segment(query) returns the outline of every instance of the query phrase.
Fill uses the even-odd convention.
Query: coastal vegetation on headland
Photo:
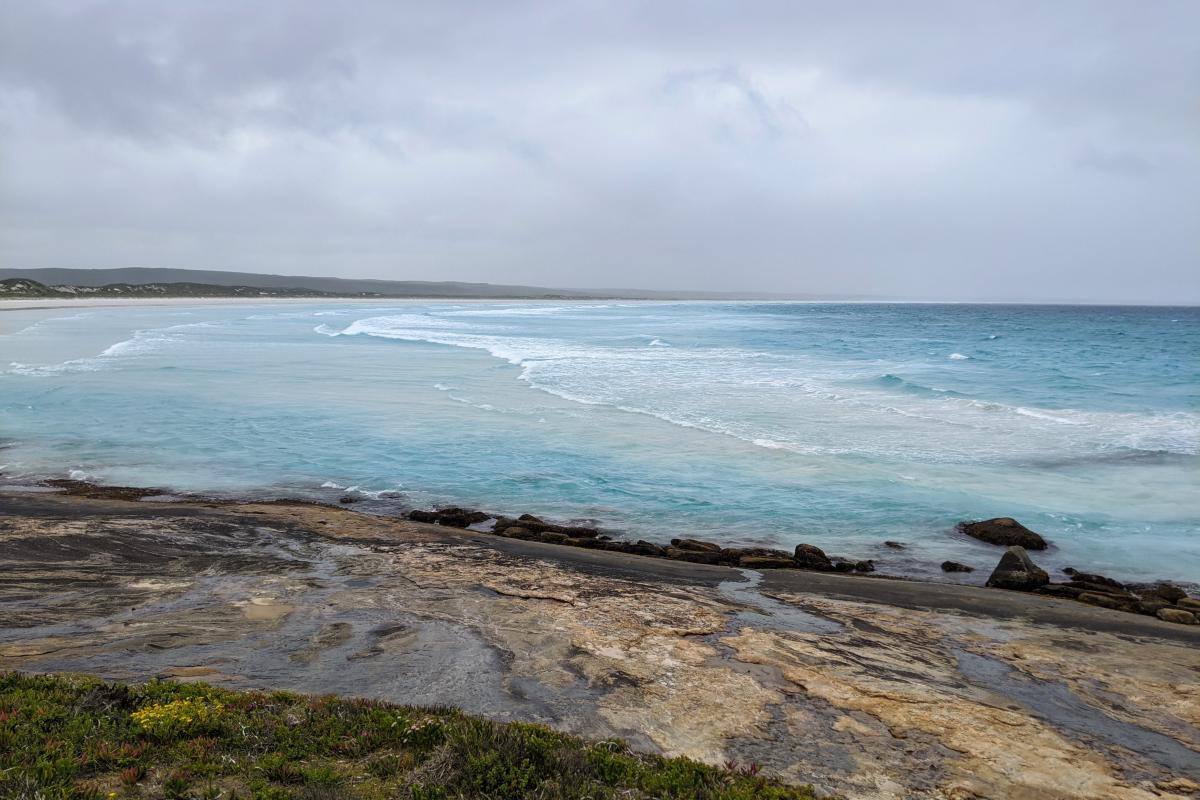
[[[0,797],[105,799],[146,797],[269,800],[335,798],[496,798],[679,798],[803,800],[814,796],[808,787],[784,787],[760,775],[756,765],[711,767],[686,759],[636,754],[618,739],[591,743],[538,725],[490,722],[447,708],[415,708],[376,701],[307,696],[283,692],[234,691],[197,684],[156,681],[140,685],[107,682],[84,676],[43,676],[9,673],[0,675]]]

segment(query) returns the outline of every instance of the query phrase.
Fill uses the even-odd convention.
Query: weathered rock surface
[[[941,563],[941,570],[945,572],[965,572],[969,573],[974,571],[974,567],[953,561],[948,560]]]
[[[991,587],[1023,591],[1031,591],[1046,585],[1049,581],[1048,574],[1033,563],[1024,549],[1019,546],[1011,546],[1005,553],[989,578],[986,585]]]
[[[983,521],[963,522],[957,526],[960,531],[973,538],[992,544],[1009,547],[1019,546],[1029,550],[1046,550],[1047,544],[1043,537],[1011,518],[1002,517]]]
[[[494,718],[533,720],[588,737],[620,736],[639,749],[720,762],[759,763],[766,773],[817,786],[823,793],[868,800],[1002,798],[1029,800],[1145,800],[1189,796],[1200,749],[1200,649],[1196,626],[1172,626],[1033,596],[940,585],[918,606],[862,599],[860,586],[890,593],[893,582],[777,571],[761,575],[760,593],[722,589],[744,578],[735,570],[698,570],[685,564],[564,551],[426,525],[373,517],[334,507],[251,505],[221,508],[157,503],[105,513],[107,502],[38,497],[43,514],[17,514],[12,503],[0,502],[0,605],[7,617],[0,641],[0,669],[89,671],[134,681],[165,673],[232,686],[349,693],[417,703],[450,703]],[[1013,605],[1026,612],[995,618],[936,606],[946,593],[970,598],[969,609]],[[1071,615],[1066,626],[1024,617],[1044,606]],[[816,583],[837,587],[831,594],[809,589]]]

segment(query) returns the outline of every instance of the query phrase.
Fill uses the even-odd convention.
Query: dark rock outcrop
[[[1162,609],[1171,607],[1167,601],[1161,598],[1155,597],[1143,598],[1136,603],[1136,612],[1151,616],[1156,616],[1158,611]]]
[[[1116,589],[1125,589],[1125,585],[1120,582],[1101,575],[1081,572],[1071,567],[1062,568],[1063,573],[1071,577],[1073,582],[1078,582],[1101,586],[1106,586]]]
[[[1136,600],[1105,593],[1083,591],[1075,598],[1081,602],[1091,605],[1116,610],[1132,612],[1136,611]]]
[[[600,532],[597,528],[582,526],[567,526],[548,523],[533,515],[524,514],[516,519],[505,517],[498,518],[493,528],[493,532],[502,535],[508,535],[507,530],[514,527],[520,527],[531,531],[561,533],[571,538],[596,538]]]
[[[413,510],[408,513],[407,517],[409,520],[424,523],[436,523],[438,515],[437,512],[420,510]]]
[[[906,545],[901,542],[888,540],[884,542],[884,545],[888,547],[893,549],[902,550],[906,549]]]
[[[700,552],[720,553],[722,549],[719,544],[697,539],[687,538],[676,538],[671,540],[672,546],[681,550]]]
[[[1035,590],[1036,593],[1064,599],[1076,600],[1084,590],[1067,584],[1059,584],[1051,583],[1040,587]]]
[[[673,546],[665,548],[664,554],[667,558],[695,563],[708,564],[721,564],[725,562],[725,558],[720,552],[687,550]]]
[[[1049,578],[1046,572],[1034,564],[1023,547],[1011,546],[1007,550],[989,578],[986,585],[991,587],[1023,591],[1032,591],[1049,583]]]
[[[1169,603],[1173,604],[1187,597],[1187,593],[1179,587],[1167,582],[1162,582],[1146,587],[1134,587],[1141,590],[1139,593],[1144,597],[1159,597],[1165,600]]]
[[[808,544],[798,544],[794,551],[794,558],[795,564],[798,568],[822,571],[835,571],[835,566],[828,556],[818,547]]]
[[[781,550],[765,548],[730,548],[720,551],[728,563],[734,563],[743,568],[764,569],[793,568],[795,564],[791,554]]]
[[[343,505],[350,504],[357,502],[359,498],[357,498],[351,495],[344,495],[340,497],[338,502]]]
[[[1047,546],[1046,541],[1038,534],[1011,518],[1003,517],[989,520],[959,523],[958,530],[971,537],[992,544],[1009,547],[1017,546],[1030,550],[1044,550]]]
[[[941,570],[945,572],[963,572],[968,573],[974,571],[974,567],[950,560],[942,562],[941,566]]]

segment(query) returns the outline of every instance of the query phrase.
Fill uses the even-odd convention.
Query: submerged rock
[[[906,549],[906,545],[901,542],[888,540],[884,542],[884,545],[890,548],[895,549],[902,550]]]
[[[941,566],[941,570],[945,572],[964,572],[968,573],[974,571],[974,567],[950,560],[942,562]]]
[[[1007,549],[985,585],[991,587],[1023,591],[1032,591],[1049,583],[1048,573],[1034,564],[1022,546],[1012,546]]]
[[[958,523],[958,530],[971,537],[992,544],[1009,547],[1017,546],[1032,550],[1045,550],[1048,544],[1040,535],[1011,518],[1003,517],[980,521]]]
[[[798,544],[794,551],[794,560],[798,568],[823,571],[835,571],[835,566],[826,554],[818,547],[808,544]]]

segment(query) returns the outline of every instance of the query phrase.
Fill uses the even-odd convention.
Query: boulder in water
[[[968,573],[974,571],[974,567],[950,560],[942,562],[941,567],[942,571],[947,572],[963,572]]]
[[[1048,573],[1034,564],[1022,546],[1011,546],[1007,550],[987,581],[986,586],[1021,591],[1032,591],[1049,583]]]
[[[1003,517],[980,521],[958,523],[958,530],[973,538],[992,544],[1009,547],[1016,546],[1031,550],[1045,550],[1048,544],[1040,535],[1011,518]]]
[[[818,547],[808,544],[798,544],[794,552],[794,560],[798,568],[823,571],[832,571],[836,569],[829,557]]]

